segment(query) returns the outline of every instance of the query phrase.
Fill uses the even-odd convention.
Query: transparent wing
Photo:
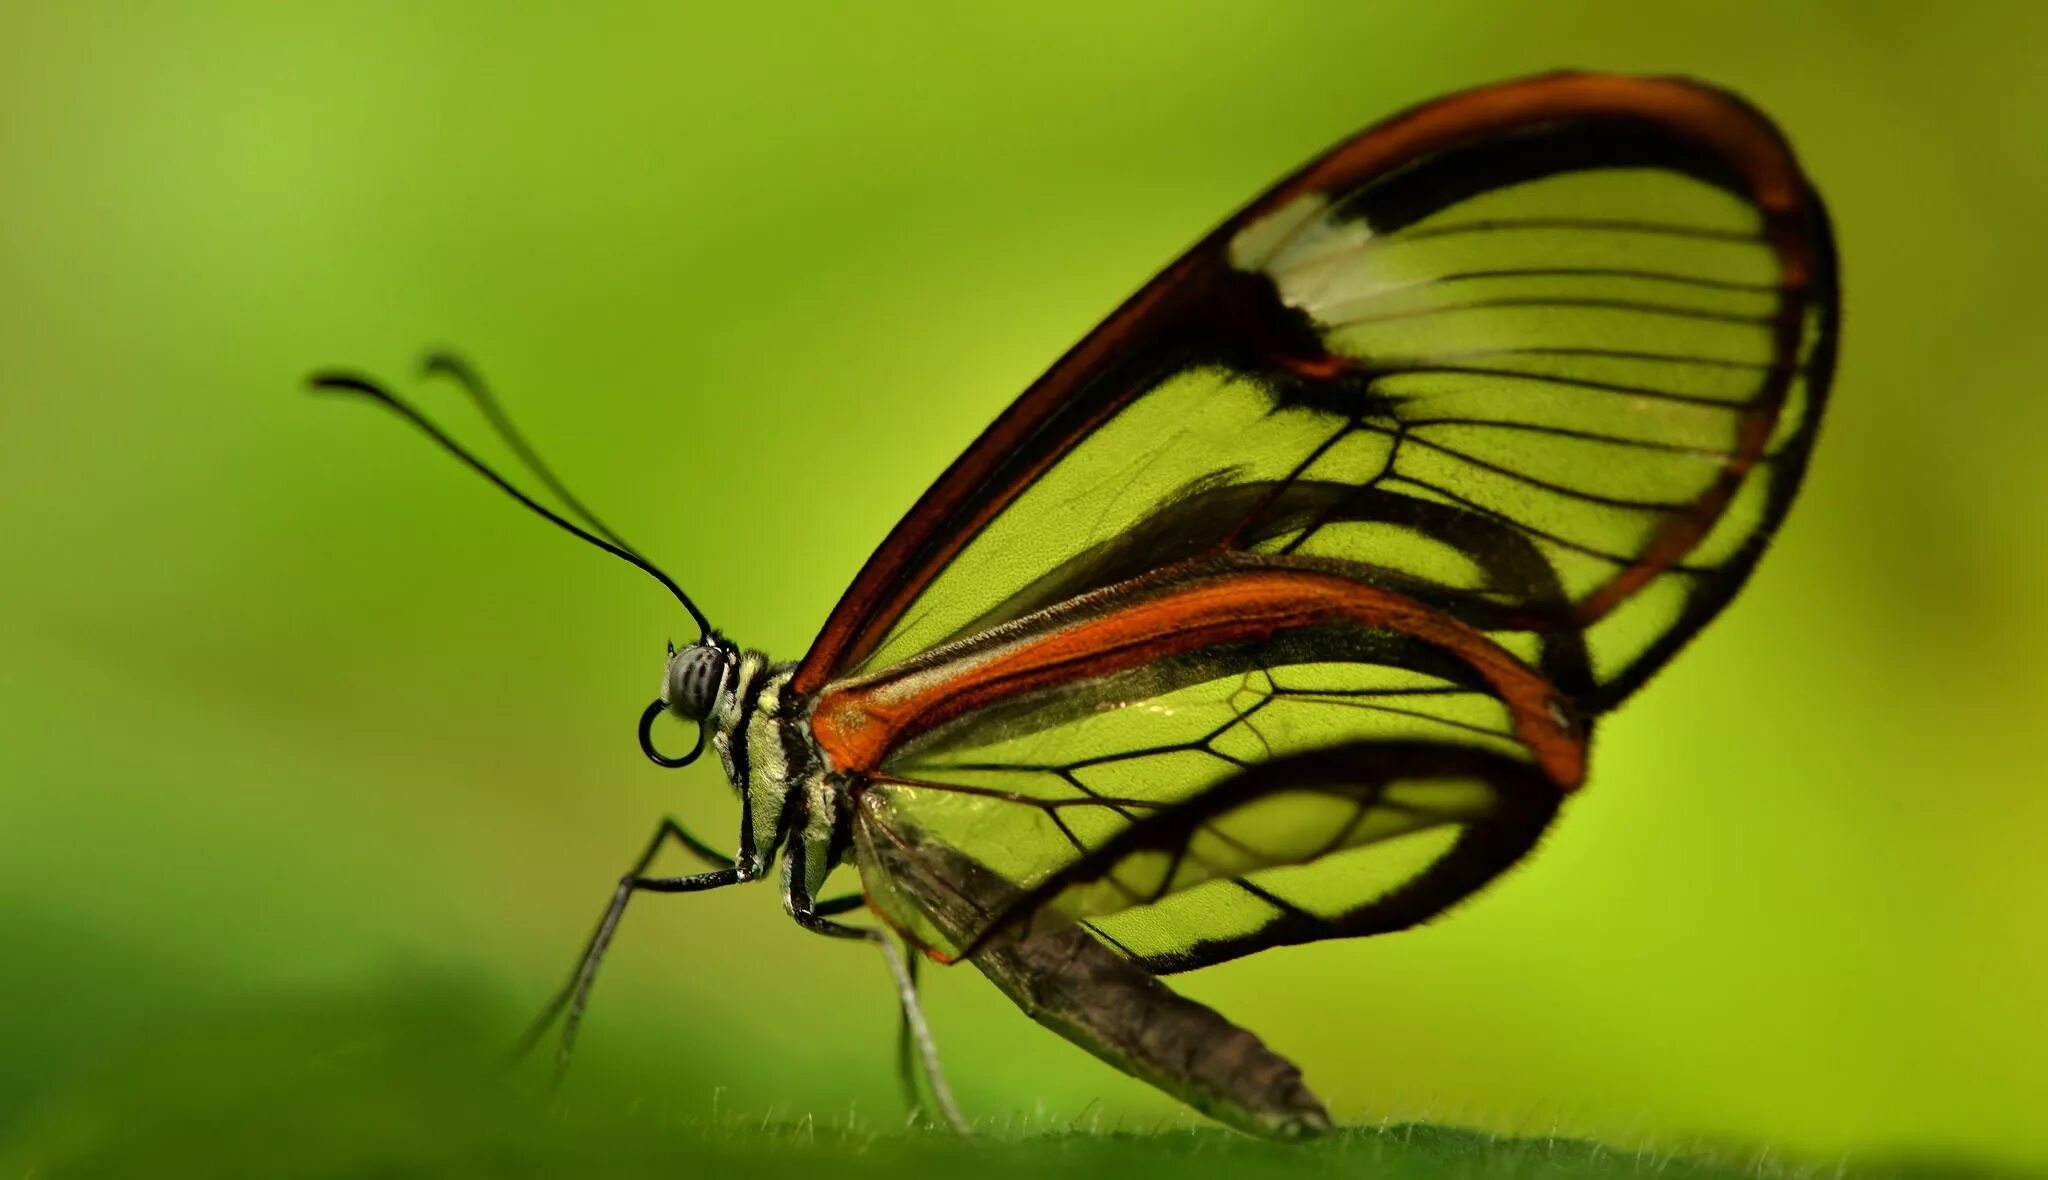
[[[973,955],[1008,936],[1029,937],[1038,926],[1078,920],[1115,949],[1156,974],[1195,969],[1280,945],[1391,932],[1424,922],[1479,889],[1530,850],[1554,814],[1559,795],[1541,775],[1509,757],[1439,742],[1358,742],[1279,758],[1227,773],[1172,808],[1119,802],[1062,807],[1054,798],[1025,804],[930,780],[882,782],[862,795],[855,837],[868,894],[894,925],[946,959]],[[950,846],[962,827],[1003,831],[1004,839],[974,845],[1008,867],[988,870],[1003,879],[1017,873],[1025,885],[1006,906],[969,911],[958,902],[934,908],[929,893],[944,892],[949,876],[914,869],[927,849]],[[913,873],[926,892],[913,899],[901,885]]]
[[[799,670],[796,687],[813,693],[1153,570],[1230,553],[1309,556],[1442,609],[1524,655],[1589,712],[1612,706],[1660,666],[1738,589],[1789,503],[1805,464],[1834,358],[1837,289],[1825,212],[1775,128],[1736,98],[1682,81],[1566,74],[1480,90],[1417,109],[1350,140],[1261,197],[1168,269],[1025,393],[928,492],[855,580]]]
[[[1436,913],[1514,862],[1583,775],[1587,724],[1639,686],[1737,592],[1790,503],[1806,463],[1834,362],[1837,294],[1833,249],[1822,205],[1774,127],[1735,97],[1684,81],[1564,74],[1481,89],[1412,110],[1339,146],[1249,205],[1149,284],[1014,403],[913,508],[855,580],[796,673],[821,749],[853,785],[864,884],[882,913],[940,955],[964,954],[1040,922],[1079,922],[1147,968],[1183,970],[1273,945],[1392,929]],[[940,843],[984,866],[1017,898],[967,930],[944,930],[892,885],[890,866]]]
[[[1187,969],[1271,946],[1401,927],[1440,912],[1525,852],[1583,769],[1584,738],[1565,702],[1538,673],[1472,628],[1412,600],[1323,571],[1301,559],[1259,558],[1218,563],[1184,575],[1119,586],[824,694],[812,726],[833,763],[858,775],[857,856],[868,897],[905,933],[944,956],[972,954],[987,940],[1039,921],[1087,921],[1101,937],[1154,971]],[[960,850],[1012,887],[978,926],[942,925],[894,884],[907,857],[934,844]]]

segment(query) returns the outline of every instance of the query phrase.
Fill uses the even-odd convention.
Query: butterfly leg
[[[947,1085],[918,995],[915,977],[905,958],[890,938],[879,930],[851,926],[799,912],[795,916],[800,925],[814,932],[834,937],[865,939],[875,945],[883,954],[896,984],[904,1022],[930,1083],[934,1101],[952,1129],[963,1136],[970,1134],[969,1125],[958,1109]]]
[[[916,1080],[917,1058],[916,1046],[907,1010],[899,1010],[896,1057],[898,1075],[908,1119],[920,1122],[924,1104]],[[812,914],[819,917],[834,916],[864,907],[866,897],[858,892],[817,901],[812,908]],[[916,988],[921,957],[903,943],[902,951],[912,988]]]
[[[904,1099],[908,1121],[923,1122],[923,1103],[917,1084],[915,1046],[907,1009],[899,1015],[897,1046],[897,1072]],[[908,971],[913,994],[917,986],[917,978],[921,957],[906,942],[900,944]]]
[[[631,869],[620,880],[601,919],[587,941],[571,975],[521,1037],[512,1054],[515,1060],[530,1051],[558,1018],[564,1017],[554,1072],[554,1082],[558,1085],[567,1067],[586,1004],[600,963],[633,892],[686,893],[722,887],[752,879],[753,875],[688,832],[673,818],[665,818]],[[706,862],[719,867],[709,872],[673,878],[651,878],[643,875],[669,841],[673,841]]]
[[[835,916],[861,908],[866,904],[865,895],[856,892],[814,902],[811,912],[815,915],[823,917]]]
[[[971,1131],[950,1093],[918,995],[915,971],[887,934],[880,930],[843,924],[823,915],[820,910],[842,901],[836,898],[819,904],[811,901],[802,870],[803,855],[798,845],[785,867],[785,904],[792,918],[803,928],[830,937],[867,940],[882,952],[896,985],[903,1026],[916,1049],[932,1091],[934,1102],[953,1130],[964,1137]],[[907,1069],[900,1073],[910,1083]]]

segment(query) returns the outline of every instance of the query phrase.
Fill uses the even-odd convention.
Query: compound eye
[[[714,706],[725,665],[724,654],[716,648],[706,645],[693,645],[671,655],[667,667],[664,696],[669,710],[683,717],[700,722],[706,719]]]

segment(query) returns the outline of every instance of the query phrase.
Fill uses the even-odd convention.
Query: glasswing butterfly
[[[1028,1014],[1096,1055],[1244,1131],[1300,1137],[1330,1125],[1296,1068],[1243,1029],[1169,990],[1158,977],[1285,945],[1398,931],[1437,916],[1522,858],[1584,776],[1593,721],[1643,684],[1739,590],[1788,508],[1808,459],[1836,355],[1839,288],[1823,204],[1771,122],[1736,96],[1684,80],[1562,73],[1490,86],[1415,107],[1338,145],[1251,202],[1144,287],[1003,412],[915,504],[860,571],[802,660],[783,664],[727,640],[673,580],[567,491],[460,361],[431,357],[427,371],[455,379],[562,510],[542,506],[388,390],[350,373],[317,374],[314,387],[377,399],[538,515],[660,580],[698,624],[698,641],[668,654],[662,691],[639,718],[642,749],[667,768],[714,749],[742,804],[737,853],[730,858],[666,819],[619,885],[570,978],[526,1036],[529,1047],[560,1019],[560,1068],[616,923],[634,892],[694,892],[780,874],[785,909],[804,928],[880,947],[901,1001],[899,1060],[913,1107],[920,1063],[938,1110],[962,1129],[916,998],[916,958],[973,962]],[[663,754],[652,729],[664,713],[698,725],[687,754]],[[690,877],[648,875],[670,842],[712,866]],[[850,861],[861,893],[820,898],[829,871]],[[837,920],[865,905],[879,928]]]

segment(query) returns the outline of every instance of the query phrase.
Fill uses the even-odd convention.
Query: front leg
[[[674,818],[665,818],[631,869],[622,876],[601,919],[588,940],[570,977],[521,1037],[512,1054],[516,1059],[529,1052],[566,1008],[554,1072],[554,1082],[558,1085],[567,1067],[597,970],[633,892],[685,893],[712,889],[756,879],[761,872],[757,866],[732,862],[689,833]],[[709,872],[674,878],[654,878],[644,875],[667,842],[673,840],[704,861],[721,866]]]
[[[882,930],[849,925],[829,919],[821,911],[830,906],[836,907],[848,899],[837,899],[821,904],[814,901],[812,893],[817,886],[806,878],[825,875],[805,872],[806,849],[799,843],[793,843],[784,867],[784,903],[789,914],[802,928],[830,937],[867,940],[882,952],[896,987],[904,1027],[921,1057],[935,1104],[954,1131],[967,1138],[971,1130],[950,1093],[918,995],[915,971],[893,942]]]

